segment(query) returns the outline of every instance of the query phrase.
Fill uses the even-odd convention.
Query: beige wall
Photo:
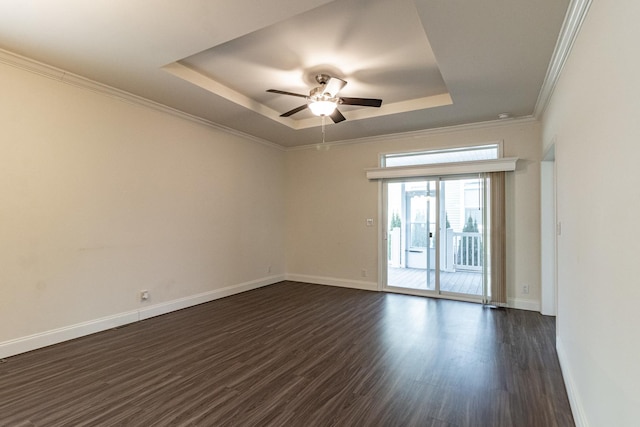
[[[538,123],[532,121],[517,124],[474,127],[467,130],[441,131],[394,138],[388,138],[362,144],[332,145],[328,150],[308,149],[287,152],[287,274],[293,277],[317,282],[373,289],[377,287],[378,209],[378,184],[365,178],[365,169],[377,167],[380,153],[469,145],[503,140],[505,157],[519,157],[518,168],[507,178],[508,246],[507,272],[508,292],[512,304],[527,308],[538,308],[540,299],[540,246],[539,231],[540,133]],[[376,227],[366,227],[366,218],[375,218]],[[530,285],[530,295],[521,294],[522,284]],[[361,270],[367,270],[367,277],[362,277]]]
[[[536,310],[540,297],[539,191],[540,125],[533,121],[470,127],[385,138],[363,144],[332,145],[329,150],[304,149],[287,152],[171,115],[5,65],[1,65],[3,88],[0,109],[2,129],[0,168],[1,175],[0,246],[0,347],[8,342],[164,304],[180,301],[221,289],[240,289],[247,284],[264,284],[288,277],[315,282],[376,289],[378,278],[378,183],[366,180],[364,169],[377,166],[379,153],[504,141],[504,155],[519,157],[518,170],[507,178],[508,242],[507,275],[511,305]],[[138,299],[141,288],[151,291],[151,300],[142,304]],[[375,227],[366,227],[365,218],[374,218]],[[530,285],[530,295],[521,294],[523,284]]]
[[[0,111],[0,343],[180,299],[279,275],[284,278],[284,155],[283,151],[155,110],[0,64],[1,86]],[[149,289],[151,301],[139,303],[140,289]]]
[[[640,84],[639,27],[640,2],[630,0],[593,2],[543,119],[543,140],[546,148],[555,140],[557,178],[558,218],[562,225],[562,233],[558,238],[558,351],[578,426],[637,426],[640,400],[640,345],[639,324],[640,281],[637,267],[640,254],[640,230],[638,218],[640,211],[640,172],[637,165],[640,154]]]

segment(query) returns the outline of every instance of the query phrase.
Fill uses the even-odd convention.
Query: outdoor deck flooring
[[[478,272],[459,272],[440,272],[440,288],[442,292],[450,292],[482,296],[482,273]],[[435,286],[435,271],[430,269],[430,286],[427,286],[427,269],[401,268],[396,268],[388,267],[388,285],[398,287],[422,290],[434,290]]]

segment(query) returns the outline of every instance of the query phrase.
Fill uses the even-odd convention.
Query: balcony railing
[[[476,232],[455,232],[451,229],[447,229],[442,241],[441,252],[441,270],[448,272],[462,271],[477,272],[482,272],[484,263],[482,233]],[[426,268],[426,254],[421,255],[420,260],[425,263],[425,266],[418,266],[418,263],[406,259],[405,256],[410,256],[413,251],[409,248],[404,248],[401,243],[401,228],[395,228],[389,232],[389,265],[393,267],[408,268],[406,267],[421,268]],[[425,247],[423,252],[427,252],[430,257],[429,269],[435,269],[435,247],[429,248]]]
[[[477,232],[453,232],[453,246],[452,244],[454,266],[455,270],[481,271],[483,267],[483,257],[482,234]]]

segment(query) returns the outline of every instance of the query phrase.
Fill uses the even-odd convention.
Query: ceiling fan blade
[[[284,91],[273,89],[269,89],[265,92],[275,93],[285,95],[300,97],[304,98],[308,98],[308,96],[306,95],[300,94]]]
[[[330,77],[324,86],[323,94],[329,94],[332,98],[336,96],[339,91],[348,83],[341,79],[334,77]]]
[[[288,117],[305,109],[308,108],[308,104],[304,104],[304,105],[298,107],[282,114],[281,113],[280,117]]]
[[[346,119],[338,109],[335,109],[333,113],[330,116],[334,123],[338,123],[342,121],[346,120]]]
[[[365,106],[372,107],[379,107],[383,104],[381,99],[361,98],[342,97],[338,100],[340,104],[349,105]]]

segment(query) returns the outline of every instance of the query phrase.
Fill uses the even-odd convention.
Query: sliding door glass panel
[[[436,290],[437,286],[435,274],[436,262],[436,223],[437,215],[436,190],[437,180],[421,181],[392,182],[387,184],[387,206],[388,228],[387,251],[388,255],[387,264],[387,286],[424,290]]]
[[[484,223],[484,195],[483,180],[479,178],[454,178],[440,181],[440,215],[443,226],[440,243],[440,264],[439,269],[440,287],[441,293],[454,293],[481,297],[483,293],[483,268],[485,261],[483,237]]]

